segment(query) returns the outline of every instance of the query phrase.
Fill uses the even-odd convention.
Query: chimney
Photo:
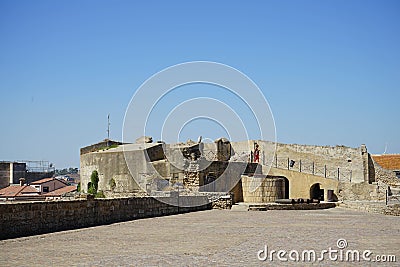
[[[21,178],[19,179],[20,183],[20,186],[23,186],[25,182],[25,178]]]

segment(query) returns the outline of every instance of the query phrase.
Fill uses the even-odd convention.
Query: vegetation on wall
[[[95,194],[95,198],[106,198],[103,192],[104,191],[99,190],[101,191],[99,191]]]
[[[109,182],[109,185],[112,191],[114,190],[116,186],[116,183],[113,177]]]
[[[94,195],[96,195],[98,188],[98,184],[99,180],[98,173],[96,170],[94,170],[91,175],[91,182],[88,183],[88,193]]]

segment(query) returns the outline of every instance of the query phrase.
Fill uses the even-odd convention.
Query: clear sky
[[[387,143],[387,153],[400,153],[400,125],[399,121],[400,85],[400,1],[394,1],[183,1],[13,1],[0,0],[0,88],[1,136],[0,160],[50,160],[58,168],[79,166],[79,148],[106,138],[107,114],[111,113],[111,138],[121,140],[123,119],[126,108],[136,89],[152,75],[174,64],[196,60],[214,61],[229,65],[245,73],[259,86],[269,103],[275,118],[278,142],[286,143],[358,146],[364,142],[371,153],[383,153]],[[185,134],[197,138],[201,133],[184,130]],[[216,125],[215,136],[223,133]]]

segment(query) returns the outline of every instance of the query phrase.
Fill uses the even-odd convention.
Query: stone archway
[[[314,183],[310,188],[310,199],[317,199],[321,201],[325,200],[324,199],[324,189],[321,189],[319,183]]]

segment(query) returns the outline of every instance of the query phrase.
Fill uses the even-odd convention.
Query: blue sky
[[[400,3],[396,1],[202,1],[195,2],[167,1],[11,1],[0,0],[0,84],[1,100],[0,111],[2,115],[0,160],[50,160],[58,168],[79,166],[79,148],[106,138],[107,114],[111,114],[111,137],[120,141],[125,110],[136,89],[152,75],[171,65],[194,60],[214,61],[229,65],[245,73],[259,86],[269,103],[275,118],[278,142],[287,143],[358,146],[364,142],[371,153],[383,153],[387,142],[387,153],[400,153],[399,131],[400,67]],[[184,133],[195,140],[199,134],[196,129]],[[222,132],[215,127],[216,135]]]

